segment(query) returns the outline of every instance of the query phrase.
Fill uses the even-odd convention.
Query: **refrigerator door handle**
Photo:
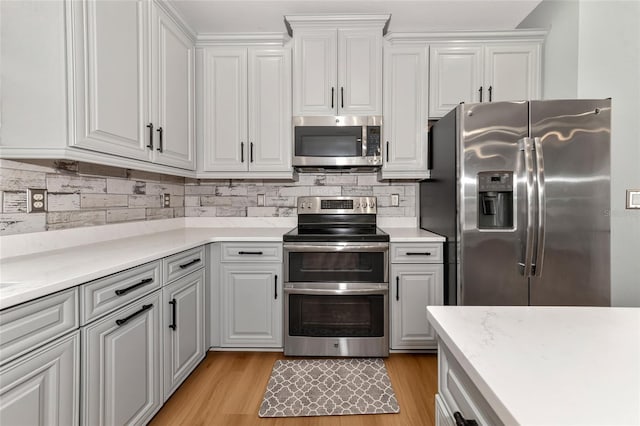
[[[529,277],[532,273],[532,262],[534,247],[533,235],[534,233],[534,216],[536,208],[536,201],[534,195],[534,165],[532,156],[533,142],[532,138],[524,138],[518,141],[521,152],[523,150],[524,158],[525,173],[526,181],[526,232],[525,247],[523,255],[519,264],[523,269],[522,276]]]
[[[541,143],[541,138],[535,137],[533,139],[536,163],[537,197],[537,233],[535,255],[532,261],[532,275],[537,276],[541,276],[543,264],[543,256],[545,248],[546,205],[545,190],[544,165],[544,158]]]

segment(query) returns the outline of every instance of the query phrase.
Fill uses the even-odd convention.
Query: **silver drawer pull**
[[[148,278],[142,280],[138,283],[126,288],[122,289],[115,290],[115,294],[118,296],[124,295],[125,294],[136,289],[137,288],[145,285],[153,281],[153,278]]]
[[[201,259],[199,258],[197,259],[195,259],[187,263],[179,265],[180,268],[183,269],[187,268],[188,267],[201,261]]]
[[[421,255],[424,256],[430,256],[431,254],[431,252],[407,252],[406,255],[411,256]]]
[[[149,304],[147,305],[143,305],[141,309],[138,311],[130,315],[125,318],[116,320],[116,324],[119,326],[122,326],[135,317],[152,308],[154,304]]]

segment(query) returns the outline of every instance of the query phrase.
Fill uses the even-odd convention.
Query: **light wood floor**
[[[392,354],[385,362],[400,408],[400,414],[281,418],[258,418],[258,412],[274,362],[279,359],[286,359],[282,353],[256,352],[210,352],[204,360],[167,402],[150,424],[154,426],[168,425],[175,426],[223,425],[238,426],[254,425],[261,426],[429,426],[435,425],[434,396],[437,390],[437,360],[435,355],[421,354]]]

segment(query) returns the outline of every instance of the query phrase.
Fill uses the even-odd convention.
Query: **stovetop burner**
[[[390,238],[388,234],[376,227],[368,230],[348,228],[334,229],[330,228],[320,229],[317,228],[312,230],[306,229],[301,230],[297,227],[283,235],[283,241],[288,242],[329,242],[333,241],[342,242],[388,242]]]
[[[298,226],[283,236],[284,242],[388,242],[390,236],[376,226],[376,220],[377,206],[375,197],[299,197],[297,202],[298,210]]]

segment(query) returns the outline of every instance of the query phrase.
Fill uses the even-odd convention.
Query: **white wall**
[[[545,0],[521,23],[520,28],[534,27],[550,29],[545,46],[544,63],[545,69],[544,98],[576,97],[581,98],[612,98],[611,198],[612,288],[612,306],[640,306],[640,262],[637,257],[640,252],[640,210],[625,210],[626,189],[640,188],[640,1],[595,0],[565,1]]]
[[[564,99],[577,97],[578,81],[577,77],[578,69],[578,38],[579,4],[578,0],[548,1],[543,2],[526,17],[517,28],[543,28],[549,31],[544,45],[543,88],[543,99]]]

